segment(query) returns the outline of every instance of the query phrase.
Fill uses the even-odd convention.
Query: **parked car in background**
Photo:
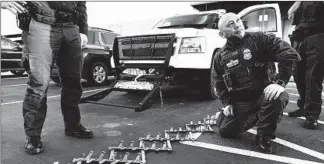
[[[16,34],[12,35],[5,35],[1,36],[1,72],[5,72],[9,71],[13,74],[17,76],[22,76],[25,71],[25,70],[22,65],[21,61],[22,55],[22,45],[21,34]]]
[[[81,81],[91,85],[102,84],[106,83],[108,79],[108,76],[110,76],[114,73],[111,67],[110,59],[112,55],[112,46],[115,38],[118,34],[110,30],[99,28],[93,27],[89,27],[88,34],[88,44],[84,47],[82,51],[83,59],[82,80]],[[60,83],[59,73],[56,64],[55,64],[52,70],[51,79],[56,83]]]

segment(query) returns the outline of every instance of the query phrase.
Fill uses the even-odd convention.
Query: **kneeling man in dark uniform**
[[[256,144],[259,151],[266,153],[273,153],[271,142],[275,137],[274,133],[281,118],[284,109],[288,103],[289,98],[287,92],[285,92],[285,87],[293,73],[296,63],[300,58],[298,54],[288,43],[273,35],[260,32],[256,33],[247,33],[241,20],[235,13],[226,13],[219,21],[218,25],[220,32],[220,36],[227,39],[227,43],[222,49],[218,51],[215,57],[216,87],[221,101],[224,107],[222,112],[219,112],[216,117],[219,128],[219,132],[222,137],[234,137],[242,133],[255,126],[257,126]],[[278,62],[279,73],[275,76],[274,62]]]

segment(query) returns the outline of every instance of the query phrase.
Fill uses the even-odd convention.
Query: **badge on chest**
[[[235,66],[239,65],[239,60],[237,59],[233,60],[231,60],[225,65],[229,68],[231,68]]]

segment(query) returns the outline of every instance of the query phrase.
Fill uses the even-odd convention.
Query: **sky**
[[[111,29],[119,33],[124,34],[147,30],[154,26],[155,24],[163,18],[183,13],[198,12],[189,5],[193,2],[87,2],[88,23],[90,27],[91,26]],[[15,15],[7,10],[1,10],[1,35],[19,33],[21,32],[16,24],[16,20]]]

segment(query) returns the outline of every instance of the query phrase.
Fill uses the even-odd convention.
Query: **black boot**
[[[41,140],[40,142],[40,137],[38,136],[34,136],[32,137],[26,137],[26,140],[24,148],[25,148],[25,152],[31,155],[39,154],[43,152],[44,150],[42,144]]]
[[[303,125],[304,128],[313,130],[314,129],[318,129],[318,122],[316,118],[314,117],[306,117],[306,120]]]
[[[296,110],[291,112],[288,112],[288,116],[291,117],[300,117],[304,116],[304,110],[301,108],[300,108]]]
[[[72,127],[67,127],[65,130],[65,132],[66,136],[70,136],[84,139],[89,139],[93,138],[93,132],[91,130],[87,129],[83,126],[80,124],[79,123],[76,127],[70,128]]]
[[[256,145],[258,150],[263,153],[272,154],[274,153],[272,146],[272,145],[271,141],[272,137],[266,136],[262,136],[256,135]]]

